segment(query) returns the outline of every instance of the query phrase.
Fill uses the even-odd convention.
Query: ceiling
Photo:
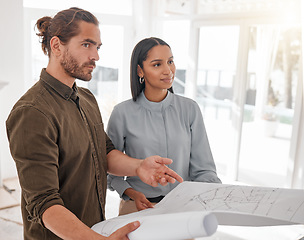
[[[284,11],[293,12],[299,12],[299,10],[301,5],[300,0],[166,0],[166,13],[171,14],[216,14],[239,13],[250,13],[273,12],[280,12]]]

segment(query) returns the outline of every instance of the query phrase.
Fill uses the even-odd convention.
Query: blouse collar
[[[167,91],[167,96],[160,102],[155,102],[149,101],[146,97],[144,93],[144,91],[142,91],[139,96],[137,102],[146,108],[152,111],[161,111],[165,109],[169,106],[171,105],[173,98],[173,94],[169,91]]]

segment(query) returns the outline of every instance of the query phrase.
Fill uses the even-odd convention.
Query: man
[[[115,149],[111,141],[104,131],[102,121],[96,100],[89,90],[76,87],[75,78],[87,81],[91,79],[95,63],[99,59],[98,50],[101,44],[98,19],[89,12],[76,8],[72,8],[59,12],[54,18],[48,17],[43,17],[36,22],[44,53],[49,55],[49,62],[47,68],[42,70],[40,80],[20,98],[13,108],[6,122],[8,138],[12,155],[15,160],[22,192],[21,204],[24,226],[24,240],[35,239],[107,239],[89,229],[92,225],[103,220],[105,215],[104,211],[106,188],[106,172],[122,176],[138,176],[146,183],[156,187],[158,183],[165,185],[176,180],[182,181],[181,177],[164,165],[172,163],[170,159],[153,156],[143,160],[131,158]],[[127,239],[127,234],[139,226],[138,221],[129,224],[112,234],[108,239]]]

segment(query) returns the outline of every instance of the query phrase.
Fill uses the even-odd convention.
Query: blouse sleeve
[[[221,181],[218,177],[216,172],[216,168],[211,151],[203,119],[202,114],[198,105],[195,101],[191,113],[190,127],[191,135],[191,142],[190,165],[190,178],[192,181],[203,182],[210,182],[221,183]]]
[[[112,142],[117,150],[124,152],[125,148],[125,126],[123,117],[123,113],[120,111],[118,107],[114,107],[114,108],[108,122],[107,131],[107,133]],[[127,200],[129,199],[124,193],[127,188],[131,188],[131,186],[124,179],[124,177],[118,176],[120,177],[109,174],[107,178],[108,189],[112,190],[113,192],[115,189],[122,199]]]

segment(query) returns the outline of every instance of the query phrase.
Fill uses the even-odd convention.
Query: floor
[[[20,206],[20,188],[17,177],[12,179],[8,179],[3,181],[4,188],[0,188],[0,240],[19,240],[23,239],[23,235],[22,220]]]
[[[219,226],[216,233],[209,237],[202,238],[198,238],[195,240],[267,240],[271,239],[282,240],[304,240],[304,225],[292,225],[290,226],[258,227],[245,227],[223,226]],[[4,188],[0,188],[0,240],[21,240],[23,239],[22,221],[20,209],[20,188],[17,177],[12,179],[7,179],[3,181]],[[119,202],[119,198],[116,192],[108,191],[107,197],[106,214],[107,219],[117,216]]]

